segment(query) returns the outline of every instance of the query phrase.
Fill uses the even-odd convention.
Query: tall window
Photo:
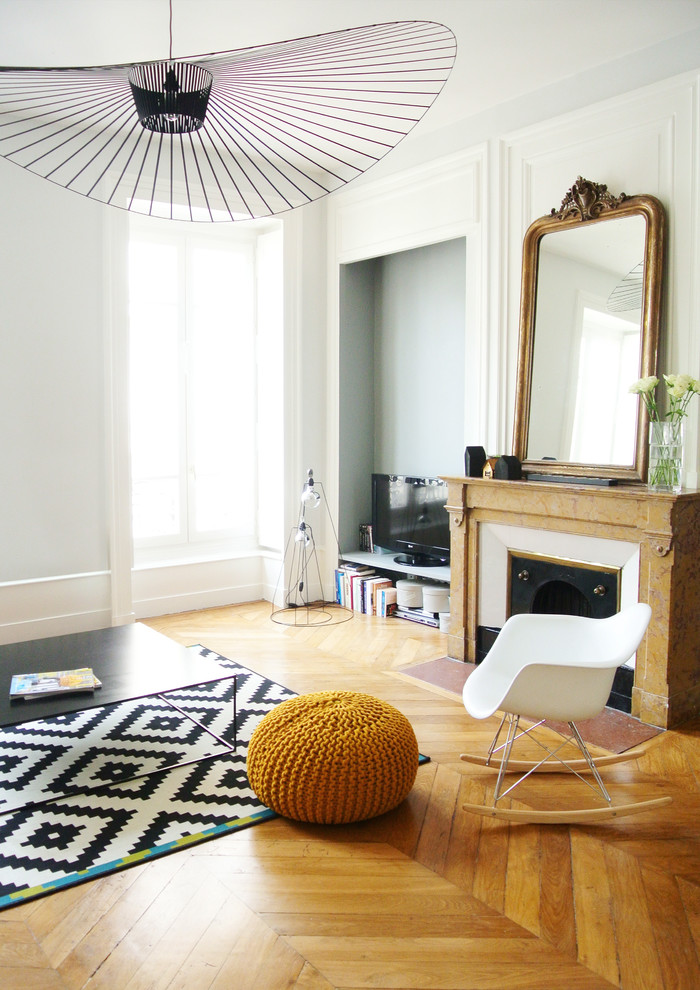
[[[162,224],[133,216],[130,220],[129,269],[131,422],[133,536],[137,561],[215,555],[259,546],[259,474],[273,458],[270,421],[279,423],[280,397],[261,396],[260,379],[274,378],[280,361],[281,299],[280,231],[271,235],[278,249],[270,251],[270,235],[256,230],[193,224]],[[269,365],[261,370],[258,361],[260,337],[267,343],[260,358]],[[265,305],[260,305],[258,286],[264,282]]]

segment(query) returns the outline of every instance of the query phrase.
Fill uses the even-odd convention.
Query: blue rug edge
[[[100,866],[76,872],[51,882],[18,891],[13,894],[0,896],[0,910],[7,907],[14,906],[45,895],[126,869],[196,844],[216,838],[222,835],[258,824],[263,821],[278,817],[271,809],[265,808],[246,817],[226,822],[198,833],[194,833],[161,845],[152,847]]]
[[[25,903],[31,900],[114,873],[180,850],[189,846],[196,845],[232,832],[256,825],[264,821],[278,817],[272,809],[265,808],[244,818],[233,820],[203,831],[186,836],[168,843],[153,847],[103,865],[74,873],[51,882],[18,891],[13,894],[0,896],[0,910]],[[420,766],[431,762],[430,757],[419,753],[418,765]]]

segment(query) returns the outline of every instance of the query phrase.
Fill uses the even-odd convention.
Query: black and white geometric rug
[[[245,771],[247,747],[253,731],[269,710],[293,694],[290,690],[198,645],[190,648],[208,659],[218,661],[232,676],[165,695],[177,708],[155,696],[0,730],[0,909],[273,817],[273,813],[261,804],[250,788]],[[234,739],[233,713],[234,675],[237,682],[236,750],[232,753],[225,743]]]

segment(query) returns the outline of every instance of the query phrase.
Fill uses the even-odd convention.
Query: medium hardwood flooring
[[[596,825],[561,826],[509,825],[463,813],[462,802],[482,800],[494,780],[491,772],[459,761],[460,751],[485,748],[494,726],[469,719],[458,697],[403,675],[401,669],[445,654],[445,636],[413,623],[358,616],[343,624],[310,629],[272,623],[268,603],[253,604],[150,619],[147,624],[183,644],[202,643],[301,693],[321,689],[358,689],[386,699],[406,714],[430,763],[420,768],[414,789],[404,805],[381,818],[347,827],[319,827],[277,819],[0,913],[0,986],[5,990],[146,990],[245,990],[393,988],[399,990],[576,990],[621,987],[625,990],[694,990],[700,986],[699,723],[662,734],[646,744],[642,760],[604,771],[614,797],[672,794],[675,803],[656,812]],[[588,793],[582,784],[548,774],[524,791],[519,801],[578,802]]]

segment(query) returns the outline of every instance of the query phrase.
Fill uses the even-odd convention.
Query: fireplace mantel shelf
[[[637,654],[631,713],[644,722],[661,727],[675,726],[700,712],[700,646],[696,618],[700,605],[700,490],[685,490],[679,494],[651,493],[642,485],[593,486],[539,481],[447,477],[451,538],[451,615],[448,647],[451,657],[473,661],[476,656],[477,613],[479,597],[479,526],[487,523],[636,543],[640,547],[639,600],[649,602],[653,615],[645,640]]]

